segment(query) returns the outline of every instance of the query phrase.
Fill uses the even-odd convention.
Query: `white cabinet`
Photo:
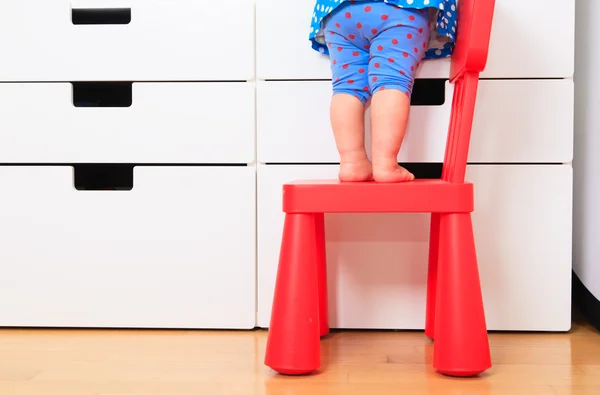
[[[480,80],[469,158],[468,177],[476,186],[475,230],[488,323],[491,330],[562,331],[569,329],[571,316],[572,170],[569,164],[573,159],[575,0],[497,0],[487,67]],[[300,0],[282,4],[274,0],[256,0],[257,46],[257,113],[259,309],[258,325],[268,327],[284,215],[281,209],[281,185],[296,179],[336,178],[339,159],[330,125],[331,72],[328,58],[312,50],[308,37],[314,0]],[[332,326],[340,328],[420,329],[424,326],[426,269],[429,221],[427,215],[327,215],[331,313]],[[446,82],[443,102],[412,106],[406,138],[397,160],[407,163],[439,163],[443,161],[454,86]],[[422,80],[448,80],[450,59],[423,62],[416,77]],[[367,111],[366,126],[366,145],[370,148],[369,115]]]
[[[0,4],[0,183],[0,326],[146,327],[248,329],[258,325],[268,325],[282,227],[281,184],[298,178],[336,178],[336,165],[338,158],[328,118],[331,74],[328,59],[311,49],[307,34],[315,0],[279,2],[274,0],[12,0]],[[486,308],[491,329],[566,330],[570,320],[571,167],[573,139],[574,0],[497,0],[489,61],[480,86],[471,147],[469,177],[477,187],[475,222]],[[423,326],[428,224],[426,215],[339,215],[327,217],[331,318],[334,327],[415,329]],[[398,159],[403,162],[441,162],[444,152],[453,88],[446,81],[443,104],[413,106],[406,143]],[[102,169],[122,165],[120,182],[131,176],[126,169],[133,165],[133,189],[116,191],[78,190],[84,164]],[[448,79],[449,59],[424,62],[417,75],[421,79]],[[253,163],[259,163],[258,185]]]
[[[571,256],[572,168],[566,165],[474,165],[468,168],[467,179],[475,184],[475,199],[474,225],[488,325],[490,330],[564,331],[570,329],[571,315]],[[338,328],[401,329],[423,329],[425,320],[425,305],[429,227],[428,214],[346,214],[326,216],[326,230],[331,326]],[[336,178],[337,166],[271,166],[259,166],[258,177],[258,325],[268,327],[284,216],[281,209],[281,184],[297,179]]]
[[[561,78],[573,76],[574,67],[574,42],[575,0],[497,0],[488,65],[483,78]],[[257,28],[257,71],[259,80],[276,80],[331,79],[331,73],[328,59],[312,49],[308,39],[311,17],[313,12],[314,0],[298,0],[285,3],[284,7],[279,0],[256,0]],[[447,78],[449,74],[449,60],[425,62],[418,74],[418,78]]]
[[[255,12],[253,0],[233,0],[226,3],[203,0],[19,0],[0,3],[0,156],[0,181],[3,186],[0,208],[0,326],[25,326],[250,329],[256,325],[256,169],[248,164],[255,162]]]
[[[0,163],[213,163],[252,163],[255,156],[255,89],[253,84],[229,82],[215,83],[135,83],[129,85],[52,83],[0,83]],[[129,101],[124,103],[127,94]]]
[[[255,169],[250,167],[166,167],[154,166],[134,168],[133,189],[129,191],[81,191],[74,188],[72,166],[1,166],[0,177],[3,192],[0,196],[0,326],[187,328],[226,328],[249,329],[255,327],[255,228]]]
[[[252,0],[230,0],[225,2],[202,0],[19,0],[2,2],[0,6],[0,50],[3,60],[0,64],[0,81],[112,81],[116,80],[139,81],[191,81],[250,80],[254,78],[254,5]]]
[[[476,163],[564,163],[572,160],[573,146],[573,80],[481,80],[473,128],[469,161]],[[258,162],[263,163],[337,163],[339,159],[331,129],[328,110],[331,97],[331,83],[326,81],[301,82],[287,81],[282,82],[262,81],[257,86],[257,104]],[[443,162],[452,102],[453,85],[446,83],[445,104],[438,106],[412,106],[406,138],[398,158],[399,162]],[[370,144],[370,118],[366,117],[367,145]]]

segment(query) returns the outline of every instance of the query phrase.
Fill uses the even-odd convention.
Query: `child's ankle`
[[[389,168],[389,169],[398,167],[398,162],[397,157],[393,156],[389,156],[391,157],[374,157],[373,160],[373,165],[374,167],[383,168]]]
[[[367,161],[369,161],[366,151],[362,150],[363,151],[357,150],[359,151],[352,151],[340,152],[340,162],[343,163],[361,163]]]

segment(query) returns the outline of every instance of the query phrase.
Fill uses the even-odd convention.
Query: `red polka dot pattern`
[[[413,88],[414,74],[418,65],[425,55],[429,39],[428,18],[422,13],[406,13],[405,9],[397,7],[381,12],[390,5],[383,3],[371,3],[367,5],[356,2],[356,6],[333,15],[325,29],[326,45],[336,49],[328,53],[331,59],[334,85],[334,92],[346,92],[356,96],[364,102],[375,92],[391,88],[399,90],[410,97]]]

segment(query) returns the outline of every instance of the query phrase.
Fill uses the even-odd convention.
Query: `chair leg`
[[[432,213],[431,217],[430,234],[429,256],[428,269],[427,292],[426,318],[425,333],[427,337],[434,340],[436,302],[437,284],[438,259],[439,253],[439,240],[440,214],[436,213]]]
[[[491,358],[475,246],[471,217],[468,212],[458,214],[442,214],[440,220],[440,240],[437,299],[434,356],[434,368],[440,373],[451,376],[469,377],[478,375],[491,367]]]
[[[319,311],[318,281],[316,247],[316,214],[286,214],[279,263],[266,351],[265,364],[281,374],[292,375],[308,374],[320,368]]]
[[[317,270],[318,282],[319,304],[319,318],[320,336],[326,336],[330,331],[328,316],[328,297],[327,276],[326,253],[325,230],[325,225],[324,214],[316,214],[316,234]]]

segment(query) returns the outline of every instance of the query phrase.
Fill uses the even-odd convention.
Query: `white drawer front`
[[[574,63],[574,14],[575,0],[562,1],[552,0],[549,5],[548,0],[497,0],[488,66],[484,77],[495,77],[523,78],[532,77],[568,77],[573,75]],[[319,54],[312,49],[308,40],[310,23],[315,0],[299,0],[282,3],[277,0],[257,0],[257,59],[259,79],[327,79],[332,77],[327,57]],[[449,74],[449,60],[424,62],[418,74],[418,78],[446,78]]]
[[[69,83],[42,83],[28,84],[8,83],[0,85],[0,163],[252,163],[255,156],[255,97],[253,84],[247,83],[133,83],[131,107],[74,107],[74,87]]]
[[[0,8],[0,51],[4,60],[0,63],[0,81],[59,81],[104,80],[164,81],[179,80],[250,80],[254,74],[254,6],[252,0],[233,0],[226,3],[203,0],[19,0],[3,2]],[[129,24],[76,24],[88,9],[118,10],[103,15],[95,11],[95,18],[104,23],[111,23],[120,18],[120,11],[130,9],[131,15]]]
[[[476,187],[476,207],[473,219],[489,330],[562,331],[569,329],[571,320],[571,254],[572,168],[566,165],[498,166],[469,166],[467,177]],[[425,320],[426,285],[429,232],[429,214],[351,214],[326,216],[327,251],[331,326],[337,328],[397,329],[423,329]],[[284,215],[281,211],[281,184],[297,179],[336,178],[337,166],[260,166],[258,174],[258,291],[259,299],[258,326],[267,327],[269,323]]]
[[[485,80],[480,83],[469,161],[476,163],[565,163],[571,161],[573,154],[573,84],[572,80],[511,80],[505,81]],[[339,159],[330,125],[328,108],[331,96],[331,83],[326,81],[300,82],[263,82],[259,82],[257,96],[258,160],[262,163],[337,163]],[[447,82],[445,104],[441,106],[412,106],[406,139],[399,156],[400,162],[442,162],[444,155],[454,86]],[[367,147],[370,143],[369,119],[367,115]]]
[[[248,167],[227,168],[193,167],[136,167],[134,175],[133,191],[77,191],[73,186],[73,170],[69,167],[0,167],[0,181],[3,186],[0,203],[0,326],[11,326],[178,328],[251,328],[255,326],[255,169]]]

